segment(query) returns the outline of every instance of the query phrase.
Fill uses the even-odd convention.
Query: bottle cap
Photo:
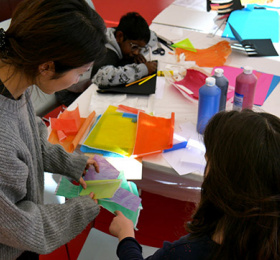
[[[243,74],[251,74],[253,69],[251,68],[253,67],[248,66],[244,66],[243,72],[245,73]]]
[[[216,79],[212,77],[207,77],[206,80],[206,85],[209,86],[214,86],[216,83]]]
[[[224,72],[224,70],[220,68],[216,68],[215,71],[215,76],[220,77],[222,77]]]

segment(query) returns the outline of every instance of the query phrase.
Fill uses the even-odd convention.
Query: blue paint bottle
[[[197,127],[197,131],[201,134],[203,134],[206,126],[208,122],[212,117],[214,115],[218,112],[219,112],[220,99],[221,93],[221,89],[215,85],[216,81],[215,78],[211,77],[207,77],[206,80],[205,85],[202,86],[199,90],[199,97],[198,112]]]

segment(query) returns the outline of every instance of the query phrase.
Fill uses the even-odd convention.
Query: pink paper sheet
[[[253,70],[254,75],[255,74],[258,79],[257,83],[256,88],[254,103],[256,105],[263,105],[264,102],[271,83],[274,75],[261,72],[260,72]],[[212,74],[213,76],[215,68],[223,68],[225,77],[229,80],[229,86],[231,86],[235,89],[235,84],[236,78],[239,74],[243,72],[243,69],[229,66],[222,66],[213,68],[211,75]],[[234,91],[228,93],[228,98],[230,98],[234,96]]]

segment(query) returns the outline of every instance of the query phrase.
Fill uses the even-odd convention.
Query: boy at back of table
[[[139,14],[135,12],[130,12],[121,17],[119,24],[116,28],[107,28],[107,41],[106,45],[107,51],[104,57],[98,62],[94,63],[91,73],[92,82],[96,84],[100,88],[107,88],[122,84],[127,84],[146,76],[155,73],[157,68],[157,62],[153,61],[147,61],[144,56],[149,52],[149,47],[152,48],[157,44],[157,37],[155,33],[150,30],[148,25],[144,18]],[[87,79],[74,85],[67,89],[56,93],[56,96],[59,102],[67,106],[68,106],[91,84],[91,80]]]

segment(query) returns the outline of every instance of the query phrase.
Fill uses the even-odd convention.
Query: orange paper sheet
[[[158,117],[151,116],[145,113],[140,112],[138,116],[138,120],[136,140],[133,155],[137,157],[141,157],[145,155],[163,152],[164,149],[168,149],[172,147],[173,143],[174,124],[175,118],[175,114],[173,113],[171,114],[171,118],[169,119]]]
[[[221,66],[225,64],[227,58],[231,53],[231,49],[230,45],[228,41],[220,41],[220,42],[208,48],[204,49],[197,49],[197,52],[194,52],[178,48],[175,49],[175,53],[177,57],[177,58],[179,62],[179,58],[180,54],[184,53],[186,62],[187,61],[195,61],[198,66],[203,67],[210,67]]]
[[[60,142],[58,134],[56,130],[52,129],[51,133],[48,139],[50,143],[55,144],[61,144],[67,152],[73,153],[81,139],[84,135],[86,131],[93,121],[95,114],[96,114],[94,110],[87,118],[81,118],[75,109],[75,113],[70,113],[74,111],[69,111],[65,110],[59,117],[61,119],[67,119],[67,118],[71,119],[75,118],[76,122],[79,122],[79,127],[78,131],[76,135],[67,135],[65,139]]]

